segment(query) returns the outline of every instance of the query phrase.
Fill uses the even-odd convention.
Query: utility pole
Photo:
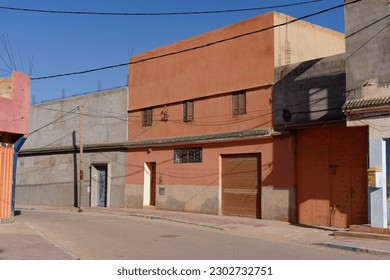
[[[82,107],[81,105],[78,107],[79,111],[79,141],[80,155],[79,174],[80,172],[79,183],[79,201],[78,205],[79,209],[78,212],[83,212],[82,205],[82,199],[83,179],[83,154],[83,132],[82,113]]]

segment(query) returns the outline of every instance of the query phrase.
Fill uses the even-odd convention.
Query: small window
[[[246,114],[246,91],[238,91],[240,92],[233,93],[232,96],[232,109],[233,115],[237,115]]]
[[[174,163],[198,163],[202,162],[202,149],[201,147],[198,147],[194,148],[180,148],[174,149]]]
[[[150,107],[149,109],[144,109],[142,112],[142,125],[143,127],[148,126],[152,126],[153,120],[153,111]]]
[[[183,122],[190,122],[194,120],[194,102],[192,101],[185,101],[183,104]]]

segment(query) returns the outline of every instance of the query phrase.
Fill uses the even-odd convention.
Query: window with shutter
[[[153,111],[150,107],[149,109],[144,109],[142,112],[142,126],[152,126],[153,120]]]
[[[240,91],[232,94],[232,111],[233,115],[237,115],[246,114],[246,91]]]
[[[183,122],[190,122],[194,120],[194,102],[192,101],[185,101],[183,104]]]

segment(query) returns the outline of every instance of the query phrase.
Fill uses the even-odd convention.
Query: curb
[[[366,253],[379,255],[383,255],[390,256],[390,252],[386,251],[379,250],[373,249],[362,248],[358,247],[345,245],[332,243],[317,243],[312,245],[320,245],[329,248],[338,249],[352,252],[361,253]]]

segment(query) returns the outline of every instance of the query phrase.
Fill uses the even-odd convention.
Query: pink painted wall
[[[27,134],[28,132],[29,113],[30,101],[30,76],[14,71],[11,77],[0,79],[0,131],[3,132],[18,134]]]
[[[281,188],[292,187],[295,185],[294,156],[294,145],[292,137],[279,137],[273,138],[224,143],[202,144],[202,163],[189,163],[175,164],[173,160],[173,151],[172,147],[160,148],[152,148],[152,152],[148,153],[147,148],[143,149],[132,150],[129,154],[129,169],[127,181],[128,184],[138,184],[142,185],[144,180],[144,162],[156,162],[157,170],[157,185],[204,186],[220,186],[220,155],[227,154],[254,153],[261,153],[262,175],[262,187],[272,186],[275,188]],[[195,148],[196,144],[190,146]]]

